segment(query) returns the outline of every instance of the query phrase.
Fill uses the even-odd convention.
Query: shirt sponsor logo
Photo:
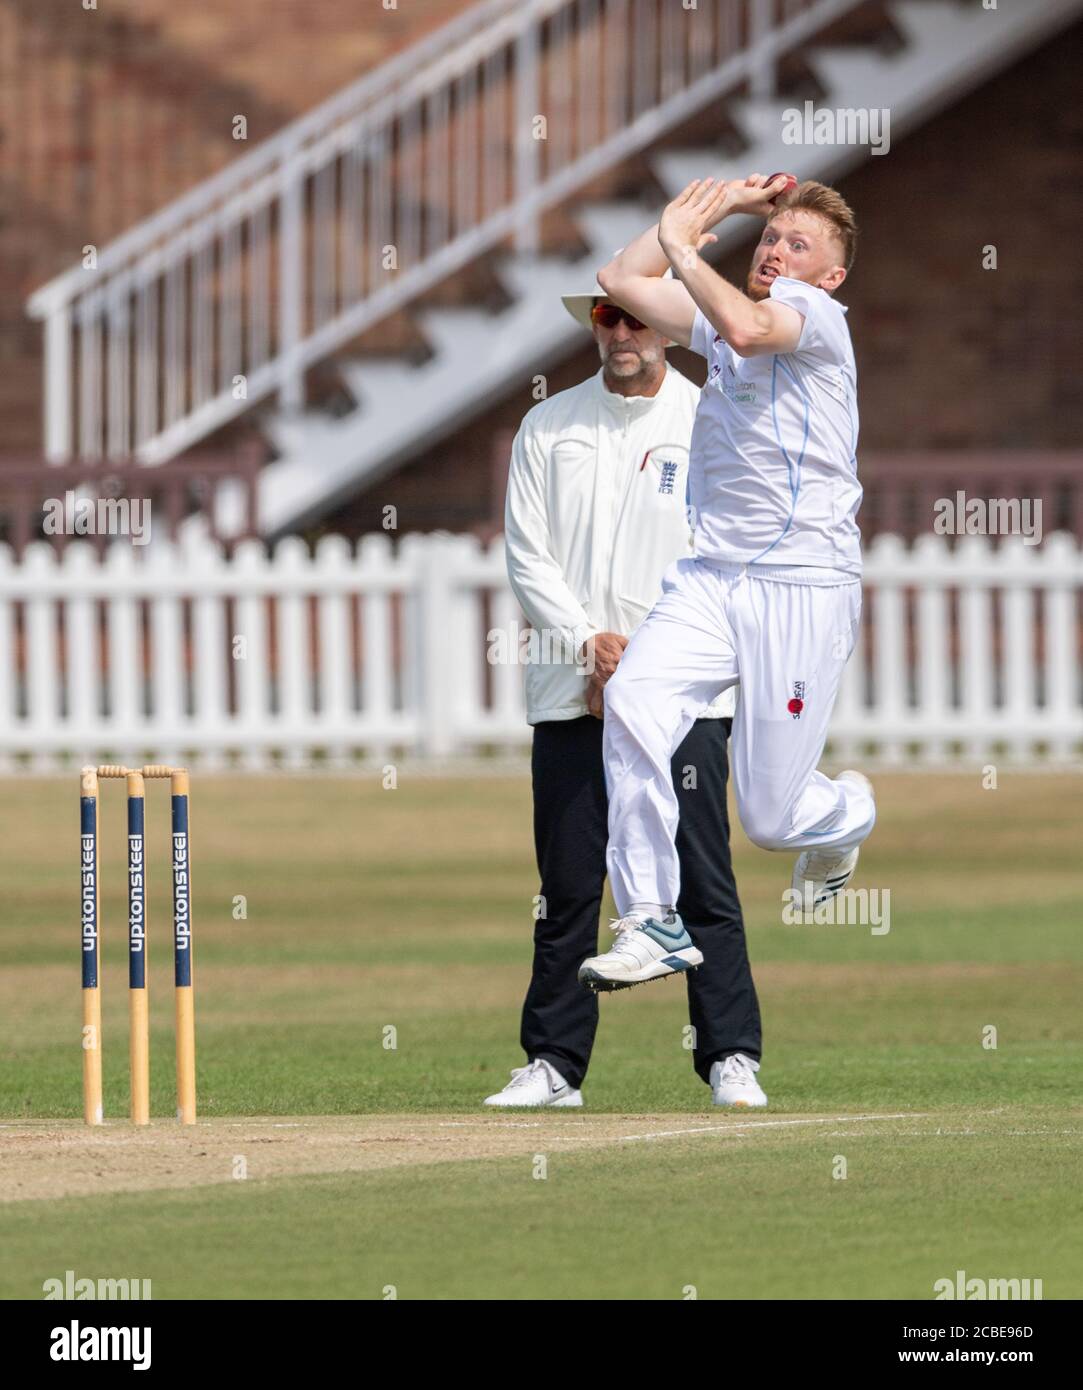
[[[727,363],[725,376],[723,382],[723,390],[726,396],[737,404],[756,404],[757,390],[755,383],[738,379],[732,366]]]
[[[793,697],[788,701],[787,710],[795,720],[800,718],[804,708],[806,683],[802,681],[794,681],[793,686]]]

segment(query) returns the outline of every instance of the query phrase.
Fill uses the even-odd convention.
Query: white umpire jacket
[[[506,556],[510,585],[533,630],[527,649],[526,692],[528,723],[573,719],[587,714],[587,675],[575,656],[587,636],[604,630],[630,636],[659,597],[662,575],[673,561],[693,553],[686,508],[686,486],[690,438],[700,392],[668,363],[663,384],[654,397],[625,397],[606,390],[602,372],[542,402],[527,413],[513,443],[505,513]],[[734,712],[732,689],[702,711],[701,717],[727,717]]]

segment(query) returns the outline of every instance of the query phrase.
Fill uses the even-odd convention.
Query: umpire
[[[602,691],[631,635],[657,598],[664,569],[692,551],[685,501],[689,441],[700,392],[665,359],[667,341],[596,291],[563,297],[564,306],[596,339],[602,366],[595,376],[536,405],[526,416],[512,446],[504,534],[510,583],[532,630],[526,681],[528,720],[534,726],[532,768],[535,845],[541,884],[532,976],[522,1014],[520,1042],[528,1060],[503,1090],[485,1100],[488,1106],[579,1106],[598,1022],[598,998],[577,982],[578,966],[597,950],[599,912],[606,874],[607,800],[602,754]],[[756,1077],[761,1049],[760,1019],[730,855],[726,792],[733,691],[704,710],[671,760],[679,803],[680,915],[705,961],[687,976],[694,1067],[720,1105],[766,1105]]]

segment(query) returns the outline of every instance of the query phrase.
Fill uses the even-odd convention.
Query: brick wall
[[[1083,67],[1082,23],[904,139],[895,140],[889,156],[872,160],[838,184],[857,212],[863,238],[852,277],[839,297],[847,304],[859,368],[862,448],[870,450],[941,449],[1078,449],[1083,438],[1083,392],[1079,384],[1083,347],[1083,264],[1076,252],[1083,211],[1078,172],[1083,129],[1077,74]],[[394,502],[402,529],[483,525],[499,504],[499,482],[492,464],[494,444],[534,403],[526,381],[486,417],[361,495],[329,521],[351,533],[379,527],[381,506]],[[598,356],[584,335],[584,350],[549,376],[550,391],[561,390],[597,370]],[[750,247],[720,266],[727,277],[742,284]],[[671,352],[669,359],[701,383],[700,361],[684,352]],[[981,269],[982,248],[991,243],[998,249],[999,269]]]
[[[1077,75],[1083,62],[1083,23],[1000,77],[845,181],[844,190],[859,210],[864,242],[847,295],[862,381],[862,439],[869,447],[1078,447],[1083,434],[1083,394],[1077,385],[1083,346],[1083,261],[1073,253],[1083,212],[1079,175],[1083,122]],[[999,269],[982,270],[982,247],[996,246]]]
[[[102,0],[96,10],[84,10],[78,0],[0,0],[0,449],[29,451],[40,448],[40,327],[24,319],[24,301],[32,290],[76,261],[84,244],[102,244],[217,170],[346,83],[464,9],[473,0],[400,0],[397,9],[385,9],[380,0]],[[248,119],[248,145],[232,139],[232,120],[239,113]]]

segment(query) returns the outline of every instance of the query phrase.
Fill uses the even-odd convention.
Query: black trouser
[[[586,716],[568,721],[546,721],[535,726],[532,756],[535,843],[544,909],[535,926],[533,972],[522,1015],[521,1044],[529,1060],[541,1057],[551,1062],[573,1088],[580,1088],[588,1067],[598,1021],[598,997],[576,980],[581,962],[598,951],[599,914],[606,875],[607,801],[602,752],[603,721]],[[705,963],[687,975],[690,1020],[695,1030],[694,1067],[706,1082],[713,1061],[739,1051],[758,1061],[762,1050],[759,1008],[749,964],[740,905],[732,872],[726,792],[730,719],[698,719],[672,759],[673,779],[681,811],[676,844],[681,870],[681,896],[676,906]],[[686,788],[686,768],[695,768],[695,788]]]

